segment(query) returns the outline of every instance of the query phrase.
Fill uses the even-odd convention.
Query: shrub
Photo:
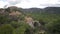
[[[16,28],[20,27],[20,23],[15,21],[13,21],[10,23],[12,26],[12,27]]]
[[[47,26],[46,26],[48,30],[49,33],[54,34],[60,34],[60,20],[56,21],[55,21],[52,23],[47,24]]]
[[[11,25],[7,24],[0,26],[0,34],[12,34],[13,30],[13,27]]]
[[[13,34],[24,34],[26,29],[30,27],[25,23],[23,22],[18,23],[20,24],[20,26],[14,30]],[[17,25],[18,25],[18,24],[17,23]]]

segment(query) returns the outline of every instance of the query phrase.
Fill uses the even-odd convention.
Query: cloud
[[[7,0],[7,1],[10,5],[14,5],[20,3],[21,0]]]
[[[53,6],[59,4],[59,0],[32,0],[26,1],[28,0],[22,0],[21,3],[16,4],[15,6],[21,7],[24,8],[29,8],[34,7],[43,8],[49,6]]]
[[[60,0],[2,0],[0,1],[4,1],[0,3],[1,5],[3,2],[3,5],[7,3],[8,3],[8,6],[14,5],[15,6],[25,8],[29,8],[34,7],[43,8],[49,6],[58,6],[56,7],[60,6]]]
[[[2,8],[7,4],[9,3],[1,1],[0,2],[0,8]]]
[[[32,0],[26,1],[28,0],[22,0],[21,3],[16,4],[15,6],[22,7],[22,8],[26,8],[37,7],[42,3],[41,0],[39,1],[40,0],[35,1],[37,0]]]

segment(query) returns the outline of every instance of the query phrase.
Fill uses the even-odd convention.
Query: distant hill
[[[25,9],[20,9],[23,11],[27,13],[27,12],[30,13],[28,12],[37,13],[42,13],[40,12],[45,13],[56,14],[60,14],[60,7],[47,7],[43,9],[39,8],[35,8]]]
[[[39,8],[30,8],[28,9],[20,9],[24,12],[29,13],[38,13],[43,10]]]
[[[11,7],[6,8],[8,9],[4,9],[9,12],[10,11],[14,11],[12,10],[16,11],[17,10],[24,13],[44,13],[55,14],[60,14],[60,7],[47,7],[43,9],[39,8],[32,8],[26,9],[20,8],[13,6]],[[1,11],[0,10],[0,12],[1,12]]]
[[[49,13],[60,14],[60,7],[45,7],[47,8],[43,9],[46,13]]]

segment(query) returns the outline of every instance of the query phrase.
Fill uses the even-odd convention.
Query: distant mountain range
[[[28,12],[37,13],[43,12],[41,13],[48,13],[52,14],[50,13],[54,14],[52,13],[56,14],[60,14],[60,7],[47,7],[43,9],[39,8],[35,8],[25,9],[20,9],[24,12]]]
[[[28,9],[23,9],[21,10],[27,13],[37,13],[43,10],[39,8],[32,8]]]
[[[16,11],[16,10],[26,13],[44,13],[55,14],[60,14],[60,7],[47,7],[43,9],[39,8],[32,8],[26,9],[18,8],[14,6],[10,7],[9,6],[6,10],[7,11],[8,11],[8,12],[12,10]],[[5,9],[0,9],[0,11],[1,13],[1,10],[5,10]]]
[[[43,10],[47,13],[49,13],[60,14],[60,7],[48,7],[44,9]]]

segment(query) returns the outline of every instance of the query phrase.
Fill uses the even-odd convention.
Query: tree
[[[7,24],[9,21],[8,15],[0,15],[0,24]]]
[[[13,33],[13,29],[14,29],[11,25],[7,24],[0,26],[0,34],[12,34]]]
[[[55,21],[52,23],[47,24],[47,28],[49,33],[52,34],[60,34],[60,20],[56,20],[58,21]]]
[[[25,34],[26,32],[25,32],[28,27],[29,29],[29,25],[24,22],[19,22],[19,24],[16,23],[17,25],[16,24],[17,28],[13,31],[13,34]],[[19,26],[17,26],[18,24]],[[27,32],[27,33],[28,33],[29,32]]]

